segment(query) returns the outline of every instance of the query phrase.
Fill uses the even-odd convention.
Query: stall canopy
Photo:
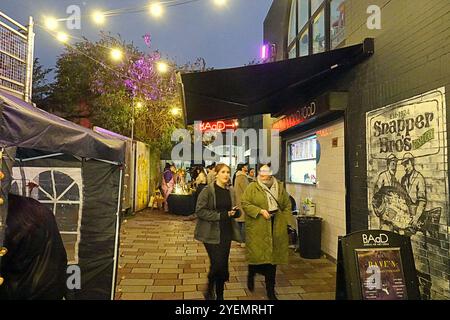
[[[73,155],[85,158],[92,158],[106,160],[123,163],[125,154],[125,146],[123,142],[117,139],[109,138],[94,132],[88,129],[44,111],[29,104],[18,98],[0,90],[0,145],[3,147],[16,146],[24,148],[35,149],[56,153],[61,153]]]
[[[184,108],[186,124],[191,124],[195,121],[237,118],[266,113],[275,114],[288,105],[290,101],[294,101],[302,96],[302,89],[306,88],[328,76],[339,73],[360,62],[374,52],[374,39],[366,39],[363,43],[322,53],[299,58],[237,68],[194,73],[181,74],[181,79],[184,98]]]
[[[34,198],[49,208],[54,214],[65,248],[69,265],[77,265],[80,270],[81,286],[68,287],[66,299],[110,299],[114,297],[118,256],[121,200],[123,176],[123,165],[125,157],[125,142],[115,138],[104,136],[41,110],[0,90],[0,146],[2,150],[2,171],[5,175],[1,197],[7,201],[8,193]],[[31,297],[38,289],[36,284],[43,273],[28,264],[26,270],[34,270],[29,277],[17,280],[7,274],[3,274],[5,281],[1,288],[27,288],[26,296]],[[3,244],[7,217],[6,206],[0,206],[0,248]],[[39,265],[53,265],[50,257],[44,257],[45,261]],[[31,256],[37,253],[29,250],[21,253],[25,256]],[[3,261],[15,256],[6,254]],[[0,267],[3,267],[2,261],[0,256]]]

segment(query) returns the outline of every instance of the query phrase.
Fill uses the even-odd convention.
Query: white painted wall
[[[316,131],[318,140],[321,147],[321,157],[317,167],[317,185],[315,186],[292,184],[286,181],[287,190],[295,199],[300,210],[302,200],[307,197],[311,197],[316,204],[316,215],[323,218],[322,231],[322,251],[336,259],[337,257],[337,250],[338,236],[345,235],[346,231],[345,192],[345,176],[344,121],[342,119]],[[332,148],[332,140],[338,137],[338,147]],[[304,136],[308,136],[315,132],[309,132]]]

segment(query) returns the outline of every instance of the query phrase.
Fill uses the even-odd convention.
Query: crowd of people
[[[197,219],[194,237],[199,241],[203,242],[209,257],[210,265],[207,290],[204,295],[206,300],[223,300],[225,282],[229,281],[229,257],[232,241],[236,241],[247,249],[248,272],[247,286],[250,291],[254,291],[254,279],[256,274],[264,274],[267,296],[271,300],[277,300],[275,291],[276,273],[277,265],[288,263],[289,243],[287,230],[291,220],[292,211],[290,198],[282,183],[274,177],[269,164],[263,165],[259,168],[257,177],[255,168],[249,168],[248,164],[239,164],[236,173],[231,178],[231,168],[225,164],[211,164],[204,171],[203,167],[196,167],[193,171],[195,175],[191,177],[197,190],[196,208],[195,213],[189,220]]]

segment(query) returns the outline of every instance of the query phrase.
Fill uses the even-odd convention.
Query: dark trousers
[[[210,270],[207,278],[211,281],[218,281],[225,282],[229,280],[229,257],[231,246],[231,240],[222,240],[220,244],[204,244],[208,254],[210,261]]]
[[[214,293],[214,287],[217,300],[223,300],[224,288],[225,281],[229,281],[229,257],[231,246],[231,240],[221,240],[220,244],[204,244],[208,254],[210,261],[210,270],[208,276],[208,286],[207,293],[205,297],[208,300],[213,298]]]
[[[245,243],[245,222],[238,222],[239,227],[241,236],[242,238],[243,243]]]
[[[273,287],[275,286],[276,274],[276,270],[277,266],[276,265],[268,264],[261,264],[259,265],[249,265],[249,269],[248,271],[250,276],[254,277],[257,273],[258,274],[264,275],[266,284],[266,286]]]

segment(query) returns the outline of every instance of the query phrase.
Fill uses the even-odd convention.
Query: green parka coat
[[[245,218],[246,238],[247,259],[249,264],[288,264],[289,242],[287,228],[292,216],[291,205],[288,194],[281,183],[277,179],[279,193],[278,197],[279,209],[275,214],[273,232],[271,219],[267,220],[260,214],[261,209],[268,210],[268,203],[266,194],[262,187],[256,182],[253,182],[247,187],[241,200],[241,205],[246,214]]]

